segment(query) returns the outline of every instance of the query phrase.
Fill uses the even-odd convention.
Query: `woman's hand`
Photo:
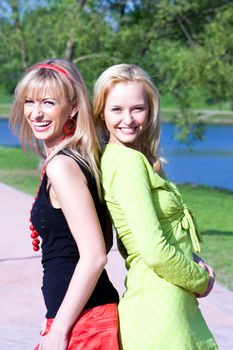
[[[198,256],[195,254],[193,254],[194,261],[201,267],[206,271],[209,273],[209,280],[207,288],[205,292],[201,294],[196,294],[196,297],[200,298],[208,296],[209,294],[212,290],[214,285],[215,279],[215,273],[213,269],[209,265],[205,263],[203,259],[202,259]]]
[[[208,296],[209,294],[212,290],[214,285],[215,279],[215,275],[214,271],[210,266],[205,263],[205,269],[209,274],[209,280],[207,288],[205,292],[201,294],[198,294],[197,297],[200,298]]]
[[[41,341],[39,346],[39,350],[67,350],[68,341],[68,337],[64,334],[55,330],[52,330],[52,327],[48,334],[42,336]]]

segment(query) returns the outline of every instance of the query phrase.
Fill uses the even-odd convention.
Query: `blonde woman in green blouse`
[[[160,135],[159,116],[159,99],[157,91],[147,73],[136,65],[120,64],[108,68],[97,80],[94,91],[94,115],[97,126],[102,128],[107,139],[101,162],[102,176],[105,197],[117,234],[119,249],[126,261],[127,273],[125,282],[126,290],[119,304],[120,338],[123,350],[202,350],[219,349],[201,314],[196,297],[205,296],[211,291],[214,281],[214,271],[201,261],[198,265],[198,258],[192,253],[200,251],[200,237],[192,214],[184,203],[176,186],[164,177],[158,153]]]

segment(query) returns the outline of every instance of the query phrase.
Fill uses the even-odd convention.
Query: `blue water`
[[[8,126],[8,120],[4,119],[0,119],[0,146],[19,146],[20,144],[18,140],[12,133]]]
[[[200,141],[195,144],[192,150],[174,140],[174,135],[175,129],[173,124],[163,124],[162,128],[161,143],[163,154],[168,163],[165,166],[165,170],[168,177],[169,178],[176,183],[187,183],[200,184],[218,187],[233,190],[233,125],[211,125],[206,127],[204,141]],[[0,145],[9,146],[19,146],[19,141],[13,136],[8,127],[8,120],[0,120]]]
[[[175,130],[173,125],[169,124],[163,124],[162,129],[161,142],[163,154],[168,162],[165,167],[166,175],[173,181],[177,183],[182,183],[186,182],[190,183],[208,185],[233,190],[233,125],[210,125],[206,127],[204,140],[196,143],[192,149],[174,140],[174,134]]]

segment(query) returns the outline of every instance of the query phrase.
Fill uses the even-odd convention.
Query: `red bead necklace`
[[[35,251],[39,251],[40,247],[39,233],[35,228],[33,224],[32,223],[31,216],[29,219],[30,224],[29,228],[31,232],[30,235],[32,239],[32,244],[34,252]],[[43,178],[46,171],[46,162],[44,166],[43,166],[40,178],[40,180],[36,194],[34,197],[34,202],[33,200],[32,207],[33,207],[36,200],[38,196]],[[52,149],[47,156],[48,157],[55,149],[60,143],[64,141],[67,137],[66,136],[60,140]],[[30,211],[31,214],[32,210],[32,208]]]
[[[39,235],[38,231],[37,231],[32,223],[31,216],[29,219],[30,224],[29,229],[31,230],[31,234],[30,235],[32,239],[32,243],[33,249],[34,251],[38,251],[40,248],[39,249],[40,240],[38,239]],[[38,196],[41,185],[44,175],[46,171],[46,165],[44,165],[42,169],[41,175],[40,178],[40,182],[37,189],[36,194],[34,197],[34,202],[33,200],[32,206],[32,208]],[[31,209],[30,214],[32,211]]]

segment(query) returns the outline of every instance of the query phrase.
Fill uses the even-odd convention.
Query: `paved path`
[[[0,233],[1,237],[0,252],[0,350],[32,350],[39,338],[40,327],[44,316],[45,310],[40,289],[42,274],[39,254],[32,251],[31,244],[29,237],[28,220],[27,216],[31,207],[32,197],[3,184],[0,182]],[[209,297],[200,300],[200,307],[210,328],[215,336],[221,350],[233,350],[233,293],[217,283],[212,293]],[[109,256],[108,271],[111,279],[121,295],[124,290],[124,286],[123,281],[125,272],[123,260],[114,246]]]

